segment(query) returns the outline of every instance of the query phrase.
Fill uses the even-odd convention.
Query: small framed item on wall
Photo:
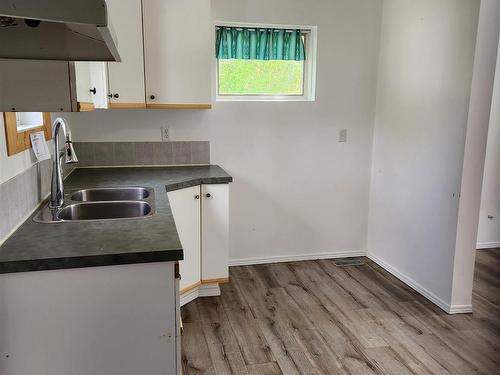
[[[49,112],[4,112],[4,123],[7,146],[7,154],[10,156],[21,152],[32,147],[31,146],[30,133],[43,131],[45,135],[45,139],[48,140],[51,138],[51,116]]]

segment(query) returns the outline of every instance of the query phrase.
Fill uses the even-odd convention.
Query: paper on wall
[[[45,139],[45,135],[43,131],[39,131],[41,132],[36,132],[30,133],[31,142],[33,151],[38,161],[46,160],[51,158],[50,152],[47,143]]]

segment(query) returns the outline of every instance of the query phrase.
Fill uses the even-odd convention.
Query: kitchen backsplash
[[[79,167],[92,166],[114,166],[157,165],[177,165],[200,164],[210,164],[210,143],[207,141],[180,141],[178,142],[75,142],[74,144],[79,160]]]
[[[50,192],[52,165],[52,160],[46,160],[35,164],[26,170],[0,185],[0,244],[12,230],[31,213]],[[66,177],[74,168],[63,165],[63,172]]]

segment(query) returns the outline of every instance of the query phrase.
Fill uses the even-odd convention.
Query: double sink
[[[154,189],[143,187],[111,187],[107,188],[95,188],[78,190],[72,193],[69,198],[72,202],[60,209],[52,209],[45,207],[34,216],[34,221],[45,223],[85,221],[107,220],[130,219],[144,218],[150,216],[154,213]]]

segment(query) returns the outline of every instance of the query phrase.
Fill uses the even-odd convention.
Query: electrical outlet
[[[170,131],[168,127],[167,126],[163,126],[162,128],[161,126],[161,138],[163,142],[168,141],[170,137]]]
[[[342,143],[347,142],[347,129],[341,129],[339,132],[338,142]]]

